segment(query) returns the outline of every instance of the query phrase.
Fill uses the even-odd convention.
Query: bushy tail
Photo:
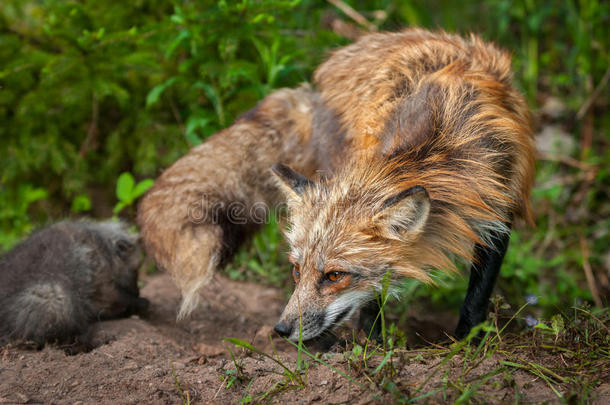
[[[268,209],[279,197],[270,167],[280,161],[299,161],[297,167],[312,166],[313,154],[304,154],[311,137],[311,127],[314,99],[318,96],[307,85],[296,89],[277,90],[240,118],[230,127],[211,137],[172,165],[156,180],[155,185],[142,200],[138,208],[138,221],[144,246],[157,265],[170,273],[182,292],[183,300],[177,319],[186,318],[198,305],[200,298],[199,291],[212,277],[216,269],[231,259],[237,248],[262,225],[264,218],[259,208]]]
[[[83,333],[88,327],[87,311],[75,296],[59,282],[47,282],[45,283],[37,284],[11,297],[6,297],[1,301],[0,319],[3,323],[1,333],[10,340],[23,341],[32,341],[41,346],[48,342],[66,342]]]
[[[182,302],[177,316],[178,320],[187,318],[200,303],[200,291],[211,279],[220,261],[219,255],[221,250],[220,242],[222,236],[213,230],[213,226],[195,227],[191,232],[181,234],[175,250],[173,265],[168,268],[182,291]]]

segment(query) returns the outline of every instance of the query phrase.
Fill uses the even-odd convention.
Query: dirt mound
[[[395,402],[399,400],[395,393],[433,393],[420,399],[432,402],[451,399],[438,387],[455,377],[457,381],[464,364],[456,357],[452,358],[443,372],[435,372],[444,358],[416,351],[397,351],[391,359],[397,366],[385,367],[376,375],[391,373],[394,386],[375,391],[370,388],[372,384],[359,369],[361,362],[349,360],[349,352],[329,353],[317,357],[319,362],[307,357],[307,371],[292,377],[277,363],[259,354],[246,352],[222,340],[223,336],[239,338],[272,355],[275,350],[288,370],[294,371],[297,363],[296,350],[289,344],[276,338],[272,345],[268,338],[285,302],[280,291],[249,283],[239,283],[218,276],[203,292],[205,299],[191,320],[176,324],[175,317],[180,295],[168,276],[161,274],[147,279],[141,294],[152,302],[152,308],[147,316],[97,323],[94,330],[95,341],[99,346],[90,352],[69,356],[57,348],[47,347],[40,351],[28,350],[10,345],[0,349],[0,403],[76,403],[87,404],[146,403],[155,404],[180,403],[183,399],[192,403],[235,403],[251,401],[264,401],[294,403],[368,403],[372,401]],[[519,395],[521,400],[532,402],[558,399],[546,383],[528,373],[517,370],[508,377],[500,373],[488,376],[476,394],[489,401],[509,401]],[[502,359],[495,354],[478,364],[472,374],[480,377],[495,369]],[[365,367],[377,367],[383,356],[376,356]],[[603,390],[607,385],[600,388],[601,398],[610,399]],[[232,360],[227,346],[236,355],[236,361]]]
[[[283,301],[280,292],[253,284],[239,283],[220,278],[215,279],[204,291],[206,299],[190,321],[175,324],[175,316],[180,298],[179,292],[167,275],[157,275],[147,280],[141,294],[152,302],[151,309],[145,320],[138,317],[96,323],[93,340],[100,346],[90,352],[71,356],[56,348],[48,347],[40,351],[26,350],[11,346],[0,349],[0,403],[142,403],[179,403],[177,384],[172,375],[172,366],[178,376],[198,398],[216,399],[223,402],[235,400],[239,393],[220,389],[219,371],[227,361],[228,352],[221,338],[228,336],[240,338],[266,350],[270,347],[267,335],[272,332],[272,326],[281,312]]]

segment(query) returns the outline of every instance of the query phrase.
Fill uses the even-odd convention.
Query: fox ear
[[[273,165],[271,169],[280,181],[281,187],[287,195],[299,199],[303,192],[308,186],[313,185],[313,182],[304,176],[296,172],[289,167],[280,163]]]
[[[384,202],[382,211],[376,214],[373,218],[373,223],[380,236],[390,239],[403,241],[420,233],[423,229],[429,216],[430,208],[430,202],[429,195],[423,186],[415,186],[401,192],[394,196],[389,198]]]
[[[135,246],[133,243],[126,239],[119,239],[119,240],[115,242],[115,246],[116,252],[119,256],[121,259],[126,260],[129,256],[135,250]]]

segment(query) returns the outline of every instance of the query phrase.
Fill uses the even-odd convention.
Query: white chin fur
[[[308,340],[317,337],[327,330],[334,328],[338,321],[344,322],[348,320],[360,309],[362,305],[370,300],[372,292],[352,290],[343,294],[327,307],[325,311],[324,323],[322,328],[312,329],[303,324],[302,337],[303,340]],[[297,326],[289,339],[297,342],[299,338],[299,330],[298,325],[294,325]],[[347,316],[340,320],[338,318],[343,312],[349,310]]]
[[[353,290],[345,293],[340,296],[334,302],[330,304],[326,310],[325,320],[323,330],[325,330],[336,326],[337,318],[345,311],[349,309],[348,315],[340,321],[345,321],[350,319],[356,311],[362,307],[362,305],[369,301],[371,297],[371,291],[365,291]]]

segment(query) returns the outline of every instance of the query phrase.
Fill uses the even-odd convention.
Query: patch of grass
[[[172,361],[171,366],[171,372],[174,384],[176,387],[179,397],[181,401],[182,405],[189,405],[191,404],[191,400],[189,391],[184,391],[178,378],[178,377]]]
[[[235,338],[224,338],[223,340],[228,342],[249,352],[255,353],[270,360],[279,366],[282,371],[273,373],[280,375],[281,379],[275,382],[268,390],[253,397],[248,395],[244,396],[244,400],[248,402],[250,401],[261,402],[276,394],[289,390],[305,388],[307,383],[307,363],[302,361],[301,355],[302,351],[302,340],[299,340],[299,354],[294,369],[283,361],[274,349],[273,355],[267,353],[242,340]],[[238,362],[230,349],[229,350],[238,370],[240,370]],[[241,380],[245,378],[242,371]]]
[[[247,378],[244,372],[241,359],[236,357],[230,347],[227,347],[235,368],[231,369],[225,371],[225,375],[221,378],[225,381],[225,388],[228,389],[232,387],[236,383],[243,383]]]
[[[591,309],[587,307],[574,307],[569,314],[557,315],[536,327],[517,333],[507,333],[507,324],[517,321],[526,307],[522,306],[506,324],[498,326],[497,312],[490,321],[477,326],[464,340],[410,350],[404,349],[404,341],[391,341],[393,325],[389,326],[385,339],[378,344],[367,339],[362,345],[354,342],[342,358],[329,360],[318,353],[313,353],[301,343],[289,342],[312,363],[306,367],[326,367],[371,397],[371,401],[405,404],[420,402],[482,403],[519,402],[525,397],[532,397],[532,390],[536,390],[536,399],[542,395],[540,383],[548,388],[551,396],[545,399],[573,403],[587,403],[595,399],[596,387],[610,380],[610,309]],[[287,389],[306,389],[307,379],[300,379],[295,371],[299,369],[298,363],[293,367],[280,360],[275,352],[273,357],[239,340],[228,340],[237,345],[271,359],[282,367],[282,379],[268,391],[253,399],[267,400]],[[404,372],[413,367],[419,371],[414,377]],[[539,381],[536,386],[528,387],[524,381]]]

